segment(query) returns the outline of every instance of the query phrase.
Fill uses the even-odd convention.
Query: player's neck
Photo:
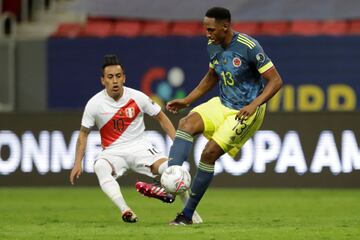
[[[106,90],[105,90],[107,95],[109,95],[107,96],[111,98],[115,101],[117,101],[123,96],[124,90],[124,89],[121,89],[119,93],[120,94],[111,94]]]
[[[235,33],[231,30],[233,29],[228,30],[230,31],[226,36],[224,40],[223,44],[220,45],[225,49],[229,46],[233,38],[234,34]]]

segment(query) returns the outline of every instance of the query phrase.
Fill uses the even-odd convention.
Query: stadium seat
[[[267,35],[278,36],[288,34],[290,29],[290,23],[286,21],[267,21],[261,23],[259,29],[259,34],[262,35]]]
[[[11,0],[6,1],[2,0],[4,1],[0,1],[0,9],[1,13],[8,12],[12,13],[16,18],[18,22],[19,21],[21,20],[21,10],[23,2],[22,0]]]
[[[83,27],[83,25],[82,24],[74,23],[63,23],[58,26],[56,31],[51,35],[54,37],[67,37],[71,38],[78,37],[82,31]]]
[[[329,20],[321,23],[320,30],[320,34],[327,35],[342,35],[347,34],[349,29],[349,25],[348,22],[339,20]]]
[[[83,32],[81,32],[82,37],[83,36],[102,37],[106,37],[110,36],[113,30],[113,25],[112,21],[108,20],[101,20],[97,21],[88,21],[84,28]]]
[[[257,35],[259,32],[259,26],[260,26],[258,22],[234,22],[232,25],[233,29],[236,31],[237,31],[250,35]]]
[[[196,36],[203,35],[204,33],[203,25],[201,22],[195,21],[197,22],[191,22],[177,21],[175,22],[174,22],[170,32],[171,35],[180,36]]]
[[[142,33],[141,34],[141,35],[146,36],[154,36],[161,37],[166,36],[169,34],[170,30],[170,24],[169,22],[161,21],[146,21],[144,24]]]
[[[112,33],[112,35],[116,36],[133,37],[139,36],[142,31],[143,24],[141,21],[137,20],[119,20],[114,23],[114,29]]]
[[[349,24],[349,34],[353,34],[360,35],[360,20],[351,20]]]
[[[291,34],[298,35],[302,35],[307,36],[318,35],[320,32],[321,23],[317,21],[295,21],[291,23],[291,24],[289,33]]]

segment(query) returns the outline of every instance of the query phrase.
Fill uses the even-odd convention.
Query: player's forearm
[[[81,127],[79,135],[77,141],[76,146],[75,157],[75,161],[74,165],[81,165],[83,157],[84,157],[86,147],[87,143],[87,138],[90,131],[91,130],[84,127]]]
[[[253,102],[254,105],[255,103],[258,107],[259,106],[264,103],[271,99],[280,89],[281,88],[283,83],[281,78],[279,74],[276,74],[272,76],[271,80],[268,81],[263,91]]]
[[[215,86],[217,82],[217,78],[215,72],[214,72],[211,70],[210,69],[207,73],[196,87],[186,96],[185,100],[189,105],[193,102],[200,98],[204,95]]]
[[[80,135],[77,141],[75,156],[75,161],[74,165],[81,165],[83,157],[84,157],[86,146],[86,141],[83,140],[85,139],[80,138]]]
[[[176,132],[175,128],[170,120],[166,115],[166,114],[161,111],[156,118],[157,118],[162,128],[172,140],[174,140]]]

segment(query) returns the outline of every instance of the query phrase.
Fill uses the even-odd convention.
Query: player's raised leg
[[[122,215],[122,219],[126,222],[134,223],[138,221],[136,214],[132,211],[125,201],[121,192],[120,187],[118,183],[112,175],[112,168],[109,162],[103,159],[100,159],[95,162],[94,167],[94,171],[98,178],[100,186],[103,191],[119,209]]]
[[[178,130],[176,131],[176,135],[172,146],[170,149],[169,157],[168,166],[178,165],[182,165],[184,161],[186,161],[189,155],[193,145],[193,136],[203,131],[204,127],[203,122],[200,115],[195,112],[191,112],[189,115],[181,119],[179,122]]]
[[[151,171],[155,174],[161,175],[165,169],[169,166],[176,165],[182,165],[187,158],[192,148],[193,142],[193,135],[203,131],[204,125],[202,121],[201,117],[197,112],[192,112],[186,117],[181,119],[179,123],[179,129],[176,134],[173,144],[170,150],[169,161],[163,161],[159,163],[158,162],[154,163],[151,167]],[[137,182],[136,187],[137,191],[148,197],[154,197],[160,199],[156,193],[160,191],[155,187],[161,187],[158,185],[153,183]]]

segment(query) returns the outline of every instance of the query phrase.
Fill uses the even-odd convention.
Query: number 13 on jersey
[[[234,84],[234,80],[231,72],[227,71],[227,72],[222,71],[221,74],[222,78],[224,82],[224,86],[225,85],[233,86]]]

